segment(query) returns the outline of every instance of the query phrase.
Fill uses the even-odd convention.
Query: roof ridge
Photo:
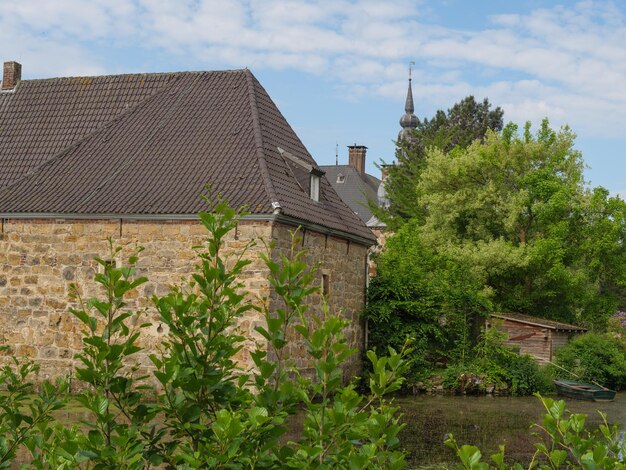
[[[253,129],[261,177],[263,178],[264,186],[273,208],[276,202],[280,208],[280,202],[278,198],[270,176],[265,157],[263,137],[261,129],[260,120],[254,85],[254,77],[249,69],[245,69],[246,79],[248,87],[248,93],[251,110],[253,125]]]
[[[0,188],[0,194],[5,193],[11,189],[27,180],[35,175],[47,166],[62,159],[90,139],[93,138],[106,131],[114,125],[157,97],[169,90],[171,83],[168,84],[134,106],[124,110],[116,117],[108,121],[101,127],[86,135],[35,167],[27,173],[12,183],[6,186]]]
[[[145,76],[165,76],[172,75],[195,74],[218,73],[239,73],[248,71],[247,67],[242,69],[209,70],[166,72],[146,72],[126,73],[102,75],[82,75],[39,78],[26,79],[22,79],[21,82],[40,82],[65,79],[84,79],[107,78],[130,77],[134,76],[138,77]]]

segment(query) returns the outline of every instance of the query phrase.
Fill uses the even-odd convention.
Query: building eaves
[[[495,313],[490,316],[497,318],[540,327],[560,331],[583,332],[588,330],[586,328],[552,320],[545,319],[523,314],[513,313]]]

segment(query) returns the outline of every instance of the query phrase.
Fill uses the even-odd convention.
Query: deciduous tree
[[[584,180],[582,155],[574,148],[574,134],[566,127],[555,133],[545,119],[535,136],[531,135],[529,123],[520,137],[514,124],[507,126],[500,135],[494,132],[488,133],[484,143],[477,142],[451,156],[436,148],[428,152],[427,163],[418,184],[422,203],[428,208],[421,230],[424,243],[449,257],[472,267],[472,275],[493,290],[496,309],[522,312],[562,321],[583,323],[591,326],[602,324],[618,305],[624,283],[626,204],[601,188],[589,189]]]
[[[483,140],[488,130],[500,131],[503,127],[503,111],[499,106],[491,110],[491,104],[487,98],[478,103],[473,96],[468,96],[446,111],[440,110],[430,119],[419,120],[414,138],[410,141],[398,141],[397,164],[389,167],[389,174],[385,184],[388,197],[391,202],[390,207],[378,216],[391,226],[396,228],[412,217],[420,217],[424,214],[422,205],[415,203],[417,194],[416,182],[424,167],[426,153],[432,146],[446,153],[469,146],[475,140]]]

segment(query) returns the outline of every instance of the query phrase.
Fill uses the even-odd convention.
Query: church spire
[[[414,113],[414,104],[412,90],[412,76],[411,78],[412,70],[411,65],[415,64],[411,61],[409,68],[408,90],[405,105],[405,114],[400,119],[400,125],[402,129],[399,134],[398,140],[404,140],[409,141],[413,139],[414,135],[414,131],[417,127],[418,123],[418,119]]]

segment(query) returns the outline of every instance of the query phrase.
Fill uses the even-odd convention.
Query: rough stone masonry
[[[164,330],[159,323],[150,299],[153,294],[161,295],[191,273],[196,262],[196,253],[191,247],[202,244],[207,232],[198,221],[66,220],[44,219],[4,219],[0,234],[0,343],[10,345],[10,354],[33,358],[41,367],[38,380],[70,375],[76,364],[73,356],[81,349],[81,323],[70,313],[69,286],[75,283],[84,299],[101,293],[92,277],[100,267],[94,260],[95,256],[108,258],[108,236],[117,244],[128,247],[120,255],[120,262],[136,244],[144,247],[138,266],[139,274],[150,279],[133,294],[129,308],[144,309],[152,325],[145,333],[142,340],[144,348],[139,362],[147,368],[151,366],[146,354],[158,350]],[[354,286],[365,286],[367,247],[340,237],[304,230],[301,248],[308,250],[307,259],[308,265],[318,267],[317,278],[327,291],[330,311],[340,311],[351,324],[346,332],[351,347],[361,349],[363,345],[363,324],[358,315],[364,304],[365,291]],[[226,245],[226,253],[234,253],[255,238],[276,243],[271,255],[274,259],[290,248],[292,227],[273,222],[241,220],[236,234],[231,233]],[[249,301],[259,303],[266,299],[272,309],[279,304],[268,283],[268,270],[258,255],[267,247],[259,242],[247,255],[253,262],[247,267],[242,279]],[[239,322],[239,328],[249,340],[247,348],[262,338],[253,329],[263,321],[262,313],[249,310]],[[304,371],[309,365],[304,356],[304,346],[294,341],[287,351]],[[344,371],[346,379],[360,372],[360,359],[357,354]],[[310,315],[321,315],[322,300],[320,296],[312,296]],[[237,359],[243,367],[251,367],[251,362],[246,348]]]

